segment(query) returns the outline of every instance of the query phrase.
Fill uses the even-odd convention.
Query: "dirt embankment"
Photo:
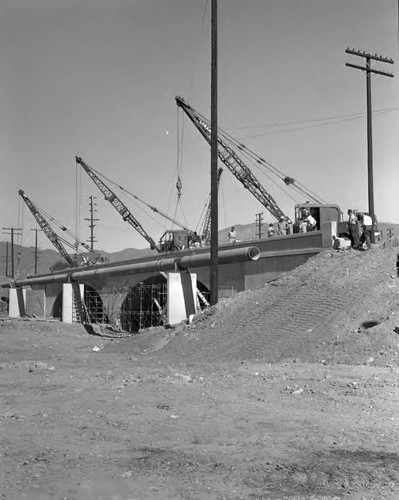
[[[0,406],[1,447],[0,498],[9,500],[30,499],[107,500],[170,499],[194,500],[317,499],[399,499],[398,410],[399,337],[395,327],[399,325],[398,282],[395,265],[398,247],[394,241],[368,252],[324,252],[256,292],[244,292],[197,317],[191,325],[182,325],[172,330],[156,329],[125,338],[113,339],[90,335],[79,325],[70,326],[55,322],[1,320],[0,324]]]

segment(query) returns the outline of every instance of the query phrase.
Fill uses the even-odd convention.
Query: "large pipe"
[[[204,253],[184,255],[158,259],[147,262],[133,262],[117,265],[75,270],[71,269],[61,273],[44,275],[18,280],[11,283],[2,283],[1,287],[5,288],[48,284],[57,283],[63,283],[74,281],[80,282],[88,278],[100,278],[152,272],[182,271],[201,266],[209,265],[211,257],[209,252]],[[221,250],[218,255],[218,264],[223,264],[246,261],[250,260],[254,261],[259,259],[260,255],[259,247],[251,246],[249,247]]]

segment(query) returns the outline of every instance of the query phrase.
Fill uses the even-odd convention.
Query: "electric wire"
[[[278,127],[295,125],[302,124],[309,124],[321,122],[334,122],[341,119],[347,120],[348,119],[355,119],[359,118],[366,117],[366,113],[362,112],[360,113],[354,113],[343,115],[315,118],[303,120],[298,120],[286,122],[271,123],[267,123],[255,125],[241,126],[231,127],[227,127],[223,130],[228,131],[243,130],[264,128],[267,127]],[[397,111],[399,108],[397,107],[388,107],[375,110],[373,110],[373,114],[377,114]]]
[[[257,154],[244,144],[219,127],[218,130],[218,134],[220,139],[227,143],[227,145],[232,144],[241,154],[235,153],[246,158],[249,163],[256,168],[259,169],[259,165],[265,168],[261,170],[262,174],[266,176],[269,180],[294,201],[297,201],[291,194],[271,177],[266,171],[267,170],[276,176],[285,183],[286,186],[312,200],[318,203],[323,202],[316,194],[299,182],[295,181],[290,183],[287,183],[291,178],[269,162]],[[200,113],[196,111],[196,114],[206,123],[210,122]]]
[[[244,139],[268,136],[287,133],[305,130],[313,128],[318,127],[333,125],[353,121],[365,118],[366,114],[364,113],[360,113],[356,115],[350,115],[339,117],[335,119],[331,119],[328,121],[323,121],[323,119],[317,120],[310,120],[307,125],[279,130],[270,131],[261,133],[249,134],[240,135],[237,139]],[[397,112],[399,108],[393,107],[380,110],[373,111],[373,115],[383,115],[388,113]],[[291,124],[300,123],[306,123],[307,121],[301,122],[294,122]],[[254,126],[255,129],[259,127]],[[258,128],[262,128],[261,126]]]
[[[57,221],[54,217],[49,214],[42,208],[35,204],[35,207],[37,211],[46,221],[51,227],[51,223],[56,226],[64,232],[74,239],[74,244],[71,243],[67,240],[56,233],[57,238],[67,244],[70,248],[75,249],[79,252],[84,253],[76,247],[84,244],[76,236],[72,231],[68,230],[68,228]],[[51,229],[55,232],[53,228]]]
[[[253,151],[244,144],[222,130],[219,131],[227,142],[230,142],[235,145],[238,150],[240,150],[241,154],[247,158],[258,170],[260,165],[263,165],[278,177],[285,182],[290,180],[291,178],[276,167]],[[299,182],[295,180],[295,182],[288,184],[291,188],[308,197],[317,203],[324,202],[316,194]],[[272,179],[268,177],[271,182],[272,182],[288,195],[288,191],[284,189]],[[262,170],[261,171],[265,174],[266,173]]]

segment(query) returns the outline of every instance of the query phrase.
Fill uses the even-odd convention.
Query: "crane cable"
[[[276,183],[270,176],[266,174],[264,170],[259,167],[259,165],[263,166],[277,177],[284,182],[284,184],[293,190],[317,203],[325,203],[314,193],[309,189],[304,186],[301,182],[297,181],[291,177],[286,175],[267,161],[258,155],[242,143],[233,138],[228,137],[228,140],[232,141],[241,152],[242,155],[244,156],[272,182],[288,196],[292,199],[296,201],[294,197],[290,195],[288,191],[282,188],[281,184]]]
[[[19,269],[21,259],[22,251],[23,236],[24,224],[23,220],[24,218],[24,207],[21,203],[23,202],[19,196],[18,211],[18,227],[20,231],[17,230],[16,237],[16,252],[17,258],[16,267],[16,271],[20,270]]]
[[[302,184],[284,173],[276,167],[249,148],[243,143],[239,141],[221,129],[220,133],[227,142],[234,144],[237,149],[241,151],[241,154],[249,159],[253,165],[259,168],[258,165],[262,166],[278,177],[288,186],[316,202],[319,203],[323,202],[316,194]],[[268,178],[272,182],[286,193],[286,194],[293,199],[286,190],[282,189],[281,185],[272,180],[263,170],[261,170]]]
[[[167,219],[172,219],[171,217],[162,211],[151,205],[133,193],[94,168],[90,166],[90,170],[94,172],[98,177],[106,180],[110,184],[111,184],[130,197],[144,205],[151,210],[156,213]],[[149,212],[144,212],[143,207],[137,204],[135,205],[140,208],[145,214],[145,215],[153,220],[159,224],[159,220],[156,219],[153,215],[148,213]],[[176,224],[185,229],[189,229],[182,224],[174,219],[172,222]]]
[[[183,186],[183,147],[184,143],[185,117],[182,111],[180,115],[182,117],[179,121],[179,109],[177,106],[177,139],[176,162],[176,175],[177,179],[176,183],[177,195],[177,199],[174,217],[175,220],[179,204],[180,204],[185,223],[187,226],[185,215],[181,201],[182,190]],[[199,39],[198,43],[192,71],[189,83],[189,88],[188,95],[191,95],[198,66],[199,56],[203,38],[206,16],[208,9],[209,0],[205,0],[204,8],[201,23]],[[181,122],[181,131],[180,128],[180,120]]]
[[[77,251],[79,243],[80,222],[81,210],[81,170],[76,163],[75,182],[75,239],[75,246]]]
[[[83,253],[77,246],[81,245],[84,246],[84,243],[81,242],[72,231],[68,230],[68,228],[57,221],[54,217],[49,214],[42,208],[35,204],[35,207],[38,213],[45,219],[47,223],[51,222],[64,232],[66,233],[75,240],[74,244],[70,243],[69,241],[57,234],[57,238],[71,248],[75,250],[79,253]]]
[[[287,187],[290,187],[316,202],[321,204],[323,201],[316,194],[299,182],[284,173],[265,159],[261,157],[245,145],[226,132],[222,129],[218,127],[218,134],[227,142],[233,145],[240,151],[242,155],[247,157],[253,165],[259,168],[258,165],[262,166],[283,181]],[[284,189],[262,170],[262,173],[267,176],[269,180],[281,189],[288,196],[295,199]],[[208,123],[208,119],[196,110],[196,114],[206,123]]]

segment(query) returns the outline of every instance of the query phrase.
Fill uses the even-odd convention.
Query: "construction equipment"
[[[93,181],[104,196],[106,201],[108,201],[118,212],[122,216],[123,220],[127,222],[138,232],[143,236],[150,245],[150,249],[154,249],[159,252],[161,251],[159,247],[126,206],[120,199],[100,178],[94,171],[94,170],[85,163],[81,157],[76,156],[75,159],[77,164],[79,164]]]
[[[57,235],[50,225],[41,211],[29,198],[24,192],[23,190],[19,190],[19,194],[26,204],[42,230],[60,254],[68,263],[69,267],[73,268],[85,263],[84,260],[80,262],[75,254],[75,258],[69,254],[64,245],[68,245],[77,252],[77,245],[73,245],[63,238]],[[80,242],[76,242],[79,244],[87,249],[87,245]],[[60,226],[62,230],[66,231],[65,226]]]
[[[262,205],[278,220],[283,216],[286,217],[274,199],[264,188],[248,167],[230,145],[218,134],[218,157],[226,166],[238,180],[242,183],[245,188],[249,190]],[[211,143],[211,131],[210,122],[182,99],[183,98],[176,96],[177,107],[181,107],[202,135],[209,144]],[[287,177],[285,181],[287,185],[294,182],[294,179]]]
[[[290,218],[285,215],[272,196],[267,192],[242,159],[241,156],[245,156],[250,160],[266,168],[275,175],[287,186],[297,191],[309,201],[295,205],[295,212],[294,231],[296,225],[302,217],[303,210],[308,209],[310,213],[317,221],[317,229],[321,229],[323,223],[329,221],[337,222],[339,230],[343,230],[342,212],[338,205],[326,203],[305,186],[298,182],[293,178],[280,171],[241,143],[231,137],[218,127],[218,157],[241,183],[247,189],[252,193],[255,197],[269,212],[277,221],[282,217],[291,223]],[[187,115],[204,138],[210,145],[211,137],[211,129],[210,122],[181,98],[177,96],[176,103]],[[241,151],[239,155],[236,150]]]
[[[210,199],[206,210],[204,221],[199,232],[203,242],[204,240],[205,244],[209,244],[210,240],[211,217],[211,206]],[[217,176],[218,188],[219,186],[220,180],[223,169],[219,167]]]
[[[160,239],[160,243],[156,244],[153,238],[145,231],[143,227],[122,201],[105,183],[100,177],[106,178],[94,169],[86,164],[81,157],[75,156],[76,161],[85,171],[101,191],[104,196],[106,201],[110,202],[122,217],[126,221],[144,237],[150,244],[150,248],[154,249],[158,252],[169,252],[188,247],[190,236],[193,232],[184,225],[157,208],[149,204],[137,196],[123,188],[122,186],[118,186],[120,190],[124,191],[156,213],[181,228],[176,230],[169,230],[164,233]]]

